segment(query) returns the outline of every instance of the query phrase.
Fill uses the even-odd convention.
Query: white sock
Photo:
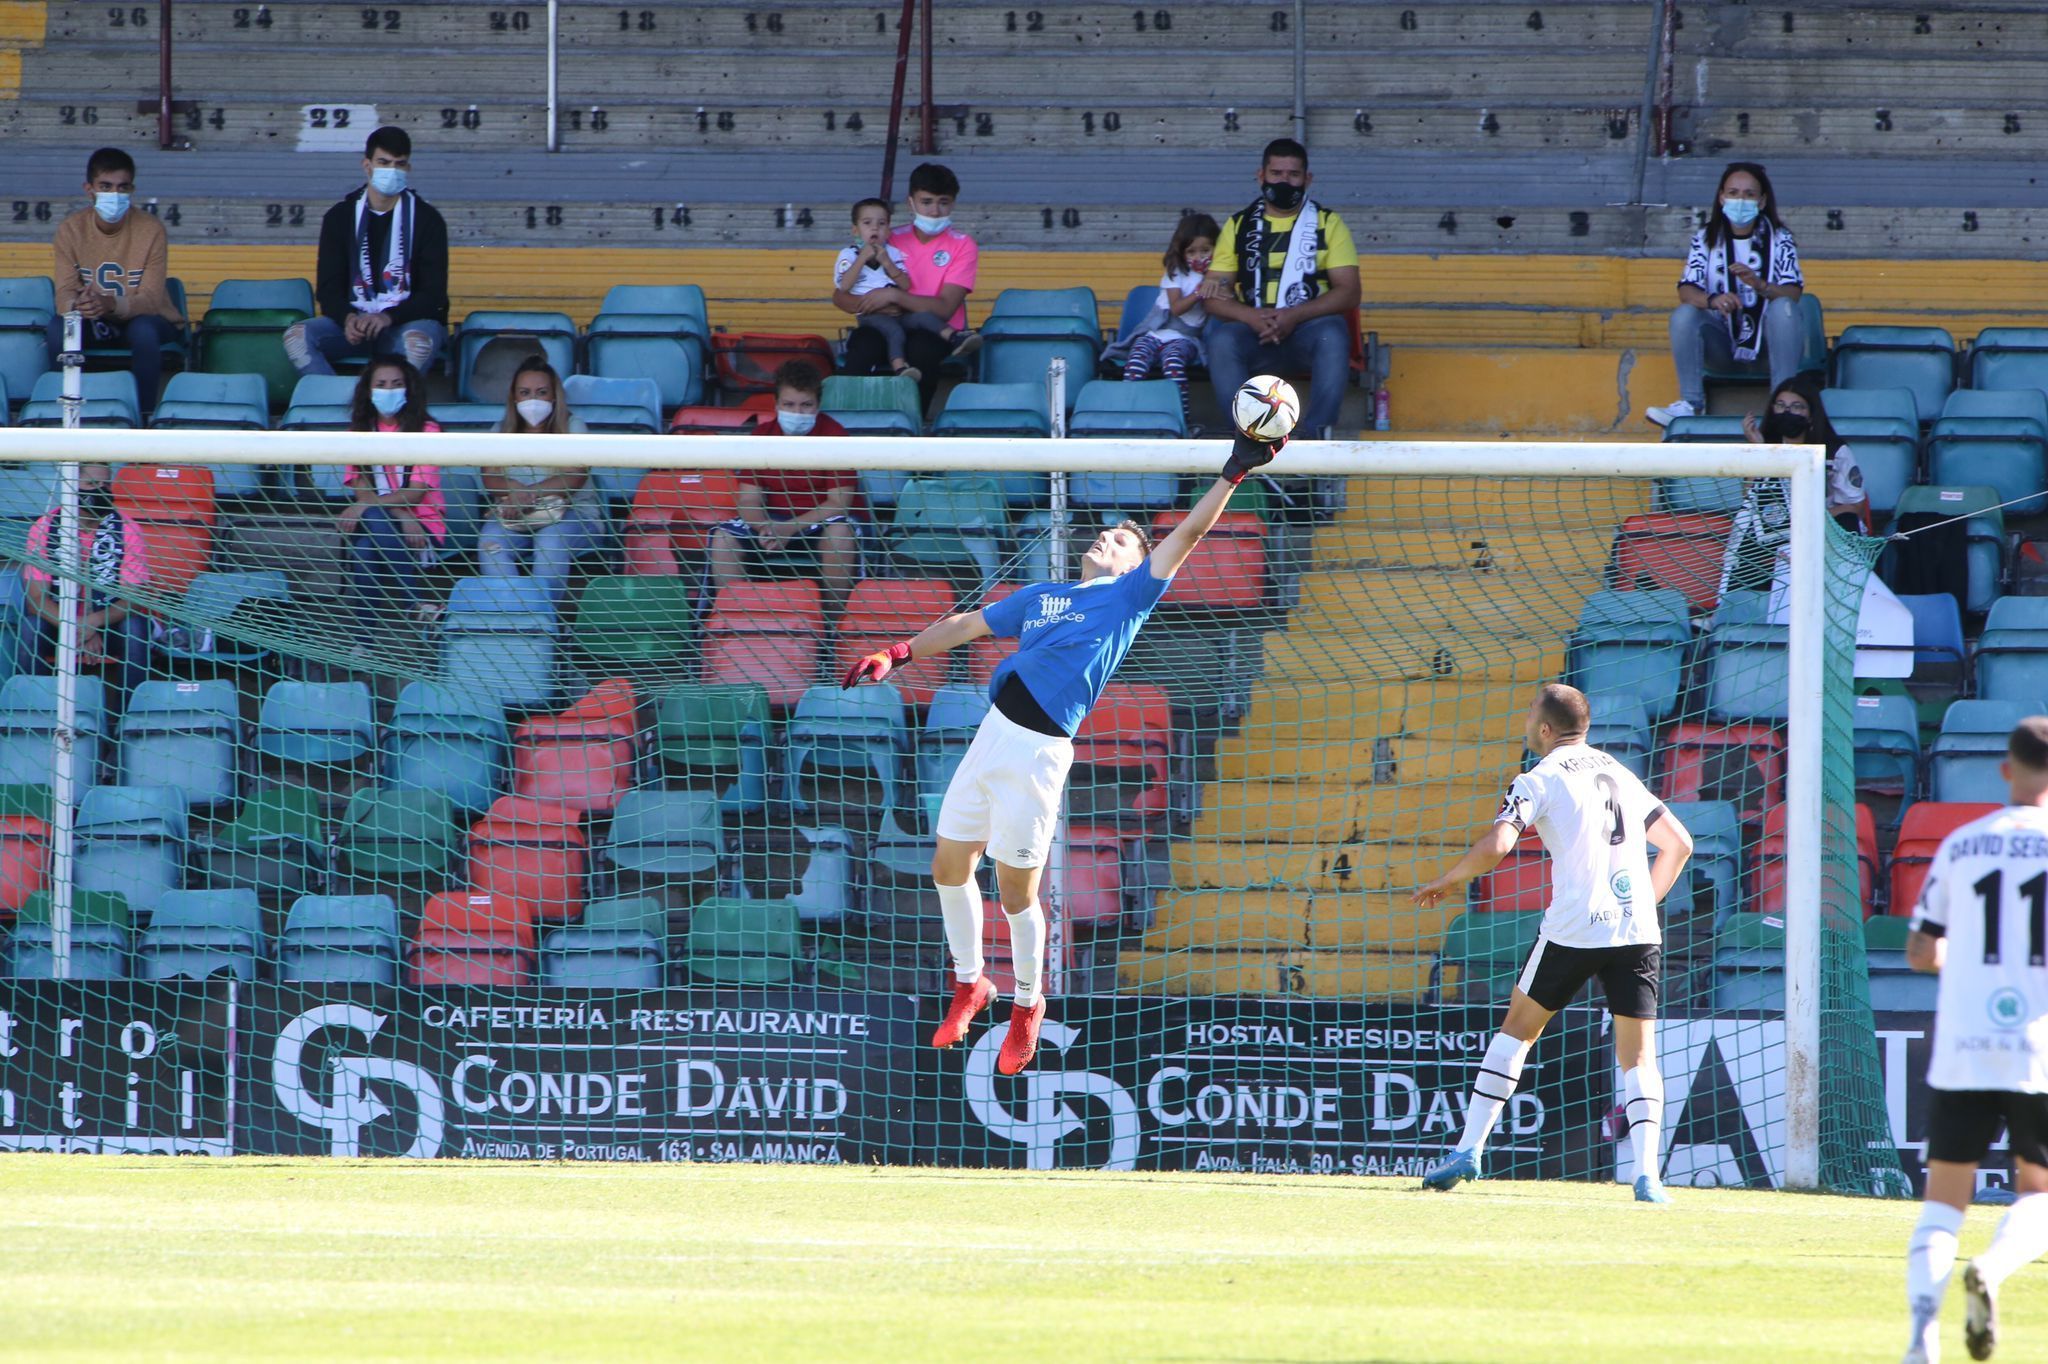
[[[1012,949],[1012,963],[1016,986],[1014,998],[1016,1004],[1027,1007],[1040,1001],[1040,988],[1045,954],[1046,924],[1042,908],[1035,901],[1018,913],[1006,913],[1010,930]]]
[[[954,963],[956,979],[964,983],[970,983],[981,976],[984,970],[983,951],[984,905],[977,885],[971,881],[960,886],[934,882],[939,897],[946,938]]]
[[[1637,1176],[1648,1175],[1654,1182],[1661,1183],[1661,1148],[1660,1137],[1664,1098],[1661,1076],[1653,1062],[1646,1062],[1624,1073],[1623,1080],[1625,1101],[1624,1112],[1629,1125],[1628,1134]]]
[[[1994,1287],[2019,1268],[2048,1253],[2048,1194],[2031,1194],[2020,1197],[2007,1211],[1989,1248],[1977,1257],[1975,1262]]]
[[[1936,1348],[1934,1327],[1956,1258],[1958,1235],[1964,1220],[1964,1211],[1938,1202],[1924,1202],[1922,1213],[1909,1242],[1907,1261],[1907,1298],[1911,1318],[1929,1350]]]
[[[1532,1043],[1516,1039],[1502,1032],[1497,1034],[1488,1047],[1468,1100],[1466,1126],[1460,1148],[1476,1153],[1481,1150],[1505,1106],[1515,1093]]]

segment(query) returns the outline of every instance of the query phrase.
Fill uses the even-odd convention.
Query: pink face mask
[[[1213,257],[1201,257],[1191,256],[1186,258],[1189,271],[1196,273],[1206,273],[1210,268]]]

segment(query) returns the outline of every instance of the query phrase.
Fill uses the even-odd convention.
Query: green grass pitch
[[[1393,1180],[733,1166],[606,1166],[258,1160],[72,1159],[18,1156],[0,1161],[0,1358],[28,1360],[721,1360],[1594,1361],[1891,1360],[1902,1348],[1902,1252],[1917,1210],[1907,1202],[1679,1189],[1668,1209],[1637,1207],[1619,1186],[1501,1182],[1434,1196]],[[2008,1359],[2048,1358],[2048,1268],[2016,1275],[2003,1296]],[[1998,1213],[1976,1209],[1962,1238],[1965,1257],[1988,1243]],[[1960,1295],[1952,1294],[1944,1324],[1949,1357],[1962,1358]]]

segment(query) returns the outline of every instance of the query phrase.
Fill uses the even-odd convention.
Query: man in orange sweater
[[[59,227],[54,240],[54,279],[58,315],[49,326],[48,345],[53,367],[63,347],[63,313],[76,309],[83,317],[85,345],[127,346],[131,352],[130,369],[137,383],[142,418],[146,423],[157,402],[162,372],[162,349],[184,320],[167,289],[167,233],[155,214],[132,211],[135,164],[127,152],[103,147],[89,157],[84,188],[93,205],[69,215]]]

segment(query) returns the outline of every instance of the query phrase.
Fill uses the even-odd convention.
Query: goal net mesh
[[[1568,679],[1592,697],[1595,742],[1639,772],[1699,840],[1691,867],[1662,907],[1666,1178],[1675,1183],[1774,1185],[1786,1172],[1784,914],[1785,801],[1787,653],[1768,545],[1728,552],[1741,482],[1537,477],[1252,480],[1184,569],[1081,733],[1046,900],[1053,923],[1049,1021],[1037,1069],[1015,1081],[992,1070],[1007,1000],[951,1053],[926,1045],[951,979],[929,868],[937,806],[986,706],[987,680],[1013,643],[989,639],[852,693],[836,685],[849,662],[943,615],[1073,569],[1072,549],[1123,515],[1163,534],[1207,479],[1074,474],[1068,562],[1055,564],[1046,477],[945,472],[947,442],[928,441],[934,473],[863,478],[863,522],[767,553],[720,537],[745,474],[604,471],[548,525],[504,526],[478,469],[423,464],[434,490],[402,509],[358,507],[334,470],[233,471],[130,464],[111,480],[122,531],[88,554],[68,898],[54,802],[56,546],[22,519],[7,544],[22,592],[0,718],[0,923],[5,923],[0,1147],[694,1160],[796,1159],[1414,1174],[1458,1140],[1469,1081],[1534,941],[1550,878],[1534,835],[1467,894],[1425,911],[1408,898],[1486,828],[1525,754],[1522,720],[1538,683]],[[1852,651],[1870,544],[1829,533],[1821,1073],[1824,1184],[1869,1193],[1902,1187],[1867,990],[1865,916],[1887,910],[1860,856]],[[1546,1034],[1488,1152],[1492,1177],[1631,1177],[1604,1003],[1596,981]],[[1006,993],[1013,977],[1007,926],[984,864],[989,972]],[[1862,784],[1876,825],[1905,793],[1873,770]]]

